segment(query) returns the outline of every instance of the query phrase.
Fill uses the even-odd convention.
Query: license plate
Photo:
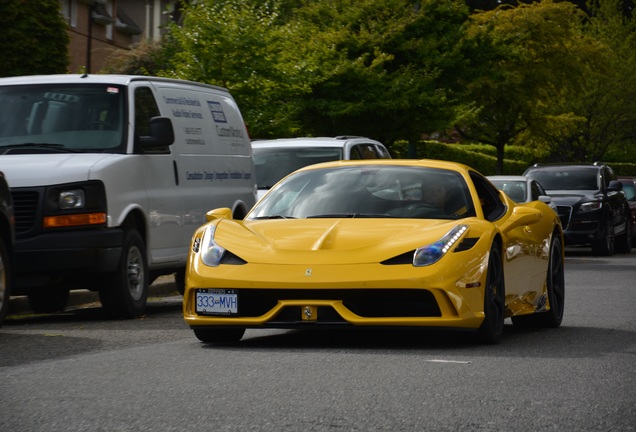
[[[238,293],[234,290],[204,289],[196,291],[196,295],[195,302],[197,314],[222,315],[233,315],[238,313]]]

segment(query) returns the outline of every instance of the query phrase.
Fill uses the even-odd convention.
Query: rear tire
[[[487,344],[497,344],[500,342],[503,332],[505,313],[505,292],[503,268],[500,249],[495,243],[491,248],[488,262],[487,277],[484,298],[484,320],[479,329],[478,334],[481,341]]]
[[[238,342],[243,336],[245,332],[245,328],[199,328],[193,327],[192,329],[195,335],[201,342],[208,343],[215,343],[213,342],[221,343]]]
[[[560,326],[563,318],[565,294],[565,288],[564,267],[561,241],[559,237],[554,237],[551,244],[546,281],[549,310],[533,314],[513,317],[511,319],[514,325],[523,328],[535,327],[540,328],[556,328]]]
[[[128,319],[137,317],[144,313],[148,295],[149,275],[147,265],[146,249],[142,238],[135,229],[129,229],[124,236],[124,245],[117,270],[113,273],[107,275],[99,291],[99,296],[104,310],[109,317]]]

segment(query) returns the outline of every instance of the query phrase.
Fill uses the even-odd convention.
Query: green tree
[[[307,29],[308,35],[305,45],[312,53],[320,53],[320,79],[315,82],[310,93],[303,95],[301,116],[305,129],[315,135],[353,134],[373,136],[389,143],[397,139],[418,140],[423,133],[446,129],[452,122],[456,100],[456,77],[463,71],[461,54],[456,50],[457,43],[462,37],[463,24],[468,16],[468,9],[463,1],[449,1],[425,0],[418,2],[410,0],[325,0],[318,2],[308,2],[299,12],[298,19],[302,28]]]
[[[106,73],[153,76],[162,74],[166,70],[171,68],[171,64],[170,60],[174,55],[176,48],[169,37],[165,37],[161,42],[155,42],[148,39],[144,39],[139,43],[127,50],[116,50],[109,58],[106,66],[100,70],[100,73]]]
[[[253,137],[282,136],[298,132],[296,97],[310,91],[318,66],[309,59],[302,56],[303,52],[299,45],[299,29],[286,19],[280,0],[200,0],[184,7],[183,26],[171,25],[170,36],[178,46],[171,62],[171,69],[164,71],[165,75],[223,86],[229,89],[238,102]]]
[[[603,66],[586,70],[584,84],[579,93],[569,100],[570,109],[578,116],[582,118],[575,129],[564,135],[547,135],[559,159],[591,162],[604,159],[610,149],[619,159],[621,153],[626,156],[632,153],[636,143],[636,17],[623,14],[623,1],[617,0],[597,0],[590,3],[591,16],[585,27],[586,34],[604,46],[602,58]]]
[[[602,66],[603,46],[582,32],[585,16],[581,10],[569,2],[544,1],[520,5],[516,7],[503,6],[492,11],[472,15],[464,45],[466,58],[471,59],[470,67],[473,72],[471,79],[465,81],[467,111],[455,127],[465,138],[492,145],[497,149],[497,172],[503,174],[504,146],[517,142],[522,135],[527,139],[540,136],[550,129],[557,135],[564,136],[577,128],[585,119],[579,115],[571,112],[567,102],[581,90],[589,70]]]
[[[464,70],[456,46],[462,36],[463,24],[468,16],[468,9],[462,0],[440,2],[435,0],[324,0],[320,2],[301,0],[202,0],[185,7],[183,26],[170,26],[170,36],[178,46],[170,65],[163,74],[215,84],[229,88],[241,107],[253,137],[356,134],[376,137],[389,142],[396,139],[418,139],[422,133],[447,128],[452,122],[457,95],[456,78]]]
[[[0,64],[0,76],[11,76],[62,73],[66,73],[69,64],[68,49],[69,38],[67,32],[67,25],[60,13],[58,0],[0,0],[0,29],[0,46],[2,46],[3,58]]]

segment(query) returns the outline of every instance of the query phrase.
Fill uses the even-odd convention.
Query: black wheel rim
[[[504,312],[503,278],[500,255],[498,252],[493,251],[489,265],[488,292],[488,297],[490,304],[489,311],[492,328],[497,335],[503,331]]]
[[[550,308],[554,309],[556,318],[560,318],[563,313],[565,289],[564,276],[564,269],[562,259],[562,252],[560,242],[556,239],[553,244],[552,252],[550,258],[550,273],[548,291],[550,304]]]

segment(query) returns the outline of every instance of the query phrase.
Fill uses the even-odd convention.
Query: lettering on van
[[[163,96],[163,99],[166,104],[181,105],[194,106],[201,107],[201,102],[197,99],[190,98],[184,97],[173,97]]]
[[[214,172],[204,171],[195,171],[194,172],[186,171],[186,180],[191,181],[197,181],[201,180],[210,181],[243,180],[250,180],[252,177],[252,173],[248,172],[232,171]]]
[[[202,128],[196,127],[183,127],[183,131],[186,136],[185,141],[186,144],[195,145],[205,145],[206,143],[204,139],[202,138],[203,132]]]
[[[217,125],[216,128],[217,135],[220,137],[241,138],[244,138],[244,133],[242,129],[231,127],[233,126],[225,127],[221,127]]]
[[[172,109],[172,113],[174,117],[179,118],[184,118],[203,119],[203,115],[199,112],[183,109]]]
[[[212,117],[215,123],[227,123],[227,119],[223,110],[221,103],[213,101],[207,101],[208,106],[210,110]]]

